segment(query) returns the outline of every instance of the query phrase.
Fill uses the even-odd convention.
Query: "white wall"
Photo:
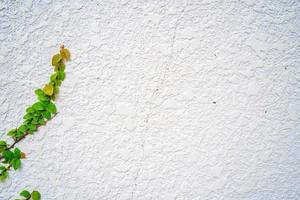
[[[300,199],[300,14],[300,4],[297,0],[243,1],[179,1],[122,1],[115,3],[105,1],[34,1],[16,2],[7,0],[0,3],[0,128],[1,138],[5,138],[6,132],[21,123],[25,107],[35,102],[34,90],[48,81],[52,68],[50,64],[51,56],[56,53],[61,42],[72,51],[73,59],[67,66],[67,78],[63,84],[57,104],[59,111],[58,116],[32,136],[18,146],[28,154],[21,171],[11,173],[10,178],[0,186],[0,199],[14,199],[23,188],[40,190],[44,200],[123,200],[127,199],[142,200],[199,200],[239,200]]]

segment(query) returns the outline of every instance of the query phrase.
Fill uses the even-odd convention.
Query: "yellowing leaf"
[[[25,159],[26,158],[26,154],[22,152],[21,153],[21,159]]]
[[[70,60],[71,55],[69,50],[65,48],[61,48],[60,53],[63,59],[68,60],[66,61]]]
[[[50,96],[52,96],[53,92],[53,86],[49,84],[46,84],[44,88],[43,89],[44,93]]]
[[[53,66],[57,66],[59,62],[60,62],[62,58],[61,54],[57,54],[53,56],[52,59],[52,64]]]

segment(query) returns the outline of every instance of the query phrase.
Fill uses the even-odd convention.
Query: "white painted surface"
[[[4,139],[7,131],[21,123],[25,107],[35,101],[33,91],[47,82],[52,69],[50,62],[51,56],[57,52],[59,44],[63,43],[72,51],[73,61],[67,64],[67,78],[64,82],[57,103],[60,114],[46,126],[40,129],[37,134],[21,143],[19,147],[26,152],[28,157],[20,171],[11,173],[10,178],[0,186],[0,199],[13,199],[23,188],[38,189],[42,194],[44,200],[109,200],[113,199],[158,200],[210,200],[214,199],[239,200],[300,199],[300,37],[300,3],[296,0],[278,1],[198,1],[122,1],[115,3],[104,1],[27,1],[7,1],[0,3],[0,104],[0,136]]]

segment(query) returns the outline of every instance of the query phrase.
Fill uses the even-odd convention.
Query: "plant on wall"
[[[9,138],[8,140],[0,140],[0,181],[4,181],[9,176],[9,171],[13,169],[18,170],[21,166],[22,162],[21,160],[26,158],[26,154],[16,147],[17,144],[28,136],[33,134],[37,131],[39,127],[46,124],[50,120],[57,114],[57,109],[54,103],[55,99],[59,92],[59,88],[65,78],[65,66],[64,62],[70,60],[70,54],[69,50],[62,45],[60,48],[60,52],[52,57],[52,65],[54,69],[54,73],[52,74],[48,83],[41,89],[36,89],[35,92],[38,100],[33,104],[26,109],[26,112],[23,118],[24,120],[20,126],[9,131],[7,134]],[[20,193],[26,199],[32,199],[34,200],[39,199],[40,194],[35,191],[30,194],[27,190]]]

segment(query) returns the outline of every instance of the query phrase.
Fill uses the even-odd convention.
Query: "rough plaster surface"
[[[60,96],[57,102],[59,114],[35,135],[22,142],[19,147],[27,153],[28,158],[20,171],[11,173],[10,178],[0,186],[0,200],[13,199],[22,188],[38,189],[45,200],[109,200],[113,199],[158,200],[176,199],[181,200],[239,200],[300,199],[300,18],[300,4],[297,0],[243,1],[160,1],[118,1],[114,3],[106,1],[0,1],[0,98],[1,138],[5,138],[5,132],[21,123],[25,107],[35,101],[33,90],[47,82],[52,69],[50,62],[51,56],[57,52],[60,43],[64,43],[73,53],[73,61],[67,64],[67,78],[62,85]]]

